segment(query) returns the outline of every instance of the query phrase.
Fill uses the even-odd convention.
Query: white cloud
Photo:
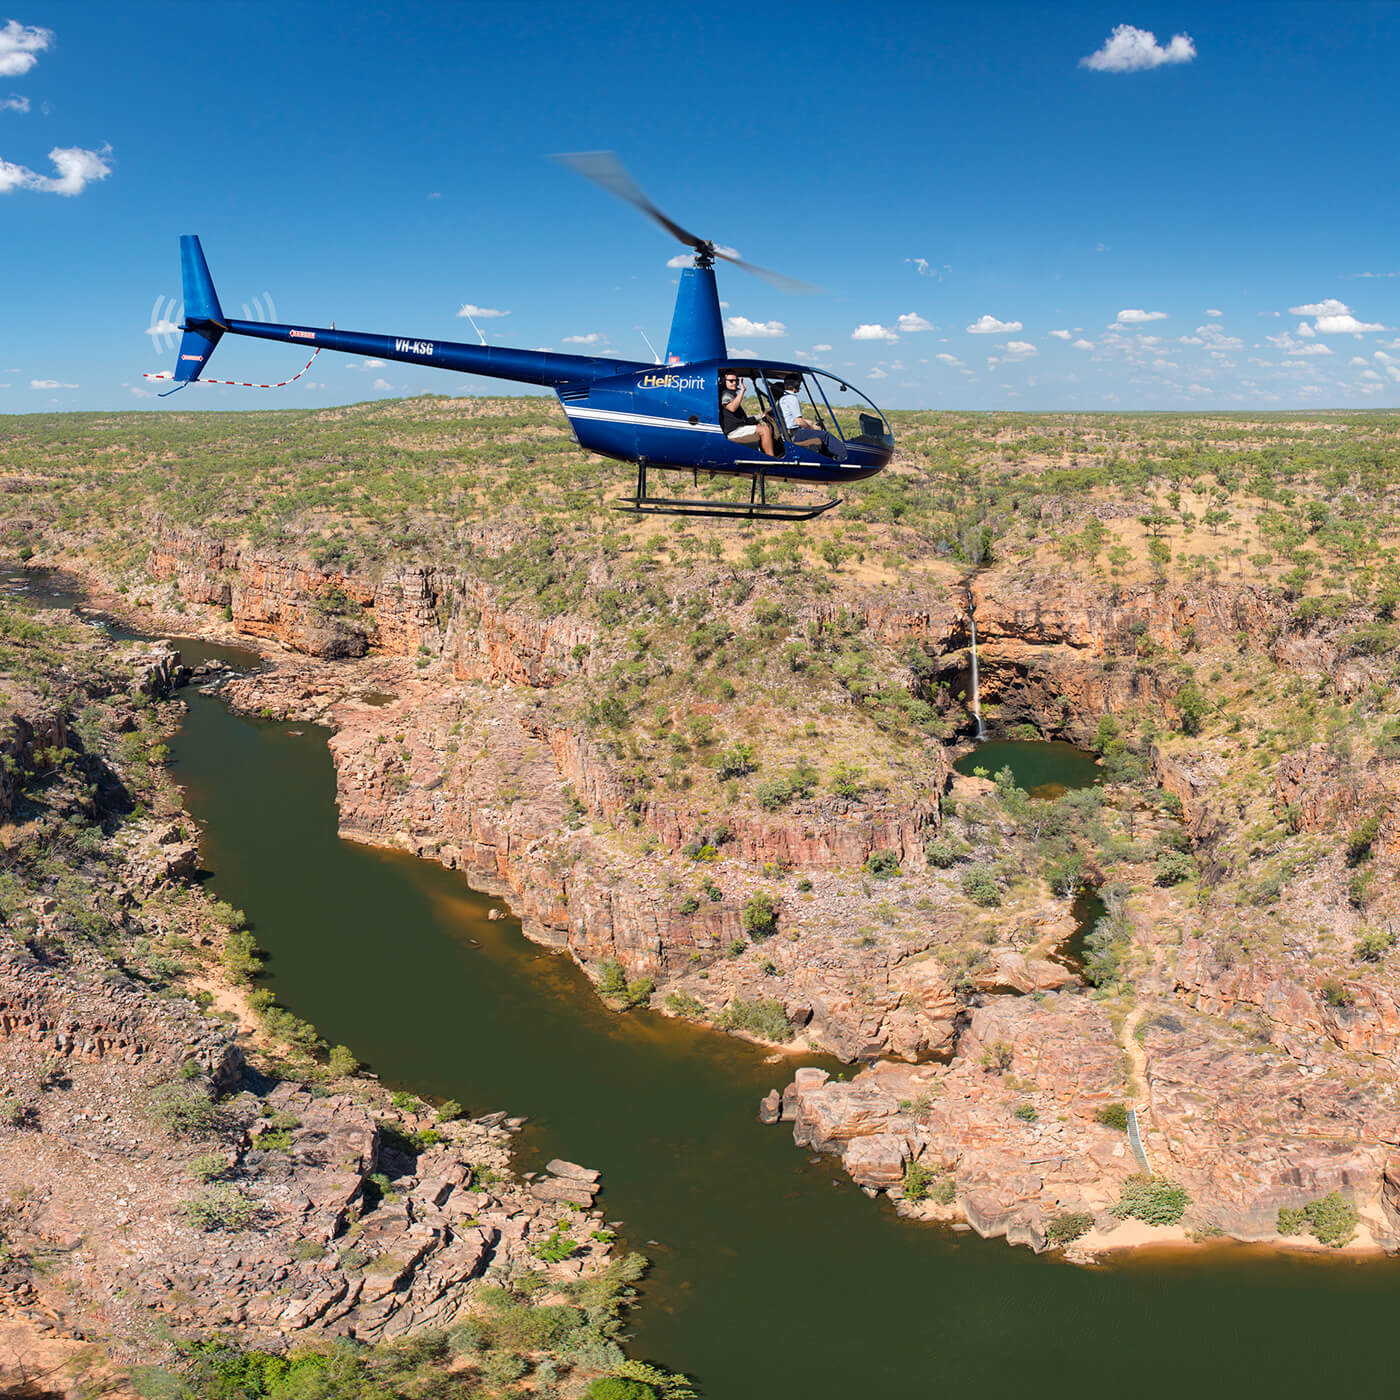
[[[1374,370],[1367,368],[1360,377],[1366,380],[1379,381],[1383,378],[1379,373]]]
[[[465,317],[479,319],[499,318],[510,315],[511,311],[479,306],[468,303],[462,306],[456,314],[459,317]]]
[[[1316,331],[1321,334],[1363,333],[1368,332],[1384,331],[1388,328],[1380,323],[1366,323],[1359,321],[1351,314],[1321,315],[1315,321]]]
[[[677,254],[668,259],[665,265],[669,268],[684,268],[694,266],[694,258],[693,254],[688,253],[686,254]]]
[[[1240,339],[1226,335],[1219,326],[1212,324],[1204,324],[1196,328],[1196,335],[1202,338],[1203,343],[1210,345],[1214,350],[1239,350],[1243,348],[1243,343]]]
[[[1067,341],[1072,340],[1072,332],[1067,329],[1053,329],[1047,333],[1052,337]]]
[[[1080,65],[1097,71],[1114,72],[1131,72],[1153,69],[1166,64],[1189,62],[1196,57],[1196,49],[1190,36],[1184,33],[1175,34],[1166,46],[1158,45],[1155,33],[1126,24],[1117,25],[1100,49],[1080,60]]]
[[[1393,381],[1400,382],[1400,367],[1393,364],[1389,364],[1385,366],[1386,373]]]
[[[864,323],[856,327],[851,334],[851,338],[855,340],[882,341],[889,343],[897,343],[898,335],[892,330],[879,323]]]
[[[921,316],[915,313],[904,313],[899,316],[895,328],[902,333],[909,333],[928,332],[934,329],[933,325]]]
[[[812,347],[814,353],[829,353],[833,348],[831,344],[817,344]]]
[[[10,19],[0,31],[0,76],[20,76],[30,71],[38,61],[37,55],[49,48],[53,39],[52,31],[38,26],[27,26]]]
[[[1038,355],[1038,348],[1033,344],[1025,341],[1011,340],[1003,347],[1005,354],[1003,358],[1008,362],[1026,359]]]
[[[23,113],[30,112],[30,102],[28,98],[21,95],[11,94],[9,98],[0,100],[0,110],[11,110]]]
[[[951,366],[960,367],[963,362],[956,356],[945,352],[936,354],[934,358],[940,362]]]
[[[105,157],[111,154],[109,146],[98,152],[75,147],[71,148],[54,148],[48,155],[59,174],[46,178],[23,166],[0,159],[0,194],[7,194],[21,188],[70,196],[80,194],[88,183],[106,178],[111,172]]]
[[[930,267],[928,260],[921,257],[909,258],[905,260],[911,262],[915,265],[919,275],[929,275]]]
[[[1215,392],[1210,388],[1193,382],[1188,388],[1188,393],[1197,394],[1211,395]]]
[[[725,328],[729,334],[746,338],[780,338],[788,335],[788,329],[784,323],[776,320],[760,323],[741,316],[732,316],[726,319]]]
[[[1297,334],[1306,338],[1314,337],[1317,333],[1309,322],[1303,321],[1298,324],[1297,330]]]
[[[1166,312],[1129,308],[1120,311],[1116,319],[1119,326],[1131,324],[1140,324],[1169,318]]]
[[[442,196],[440,191],[435,191],[427,194],[426,198],[429,200],[436,200],[441,199]]]
[[[1364,357],[1356,356],[1350,359],[1348,363],[1352,367],[1367,367],[1368,362]]]
[[[1178,343],[1185,345],[1201,345],[1205,343],[1201,337],[1197,336],[1183,336],[1178,337]]]
[[[1224,314],[1221,310],[1213,308],[1207,308],[1204,314],[1210,317],[1220,317]]]
[[[372,385],[373,390],[386,391],[392,391],[393,387],[390,383],[382,378],[377,378]]]
[[[732,358],[740,358],[755,359],[759,358],[758,352],[751,348],[745,347],[731,348],[729,353]]]
[[[888,377],[887,372],[877,366],[870,371],[867,378],[874,380],[880,380]]]
[[[589,333],[584,335],[567,336],[563,338],[563,343],[567,344],[588,345],[598,344],[603,338],[599,333]]]
[[[1289,308],[1289,315],[1314,317],[1341,314],[1346,314],[1350,308],[1344,303],[1334,298],[1330,298],[1317,303],[1307,304]]]
[[[344,367],[356,371],[366,371],[372,369],[379,369],[385,367],[386,362],[375,358],[368,358],[361,362],[347,361]]]
[[[75,389],[81,386],[76,384],[64,383],[50,379],[31,379],[30,384],[31,389],[42,390],[67,389]]]
[[[165,336],[178,334],[180,330],[179,324],[163,318],[147,328],[144,333],[153,336]]]
[[[1093,342],[1081,338],[1073,342],[1073,347],[1082,351],[1091,350],[1095,348]]]
[[[1315,340],[1303,341],[1286,332],[1279,335],[1266,337],[1267,342],[1289,355],[1298,356],[1309,356],[1328,355],[1333,353],[1330,347]]]
[[[1007,322],[1000,321],[989,314],[984,314],[975,322],[965,328],[968,334],[999,334],[1019,332],[1023,330],[1023,323],[1018,320]]]

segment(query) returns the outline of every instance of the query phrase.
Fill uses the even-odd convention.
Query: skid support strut
[[[647,465],[645,461],[638,461],[636,495],[617,504],[617,509],[637,514],[642,514],[759,520],[796,521],[811,519],[841,503],[841,498],[835,498],[810,506],[796,504],[768,503],[766,497],[766,474],[758,471],[753,475],[749,503],[708,500],[679,500],[667,497],[651,497],[647,490]]]

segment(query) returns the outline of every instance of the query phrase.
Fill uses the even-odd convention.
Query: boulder
[[[880,1133],[853,1139],[847,1146],[843,1154],[843,1164],[847,1172],[859,1186],[877,1189],[891,1189],[902,1181],[908,1152],[903,1139],[891,1133]]]

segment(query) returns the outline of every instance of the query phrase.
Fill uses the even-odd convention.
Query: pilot
[[[722,429],[729,440],[744,445],[758,443],[765,454],[771,457],[776,456],[774,430],[770,422],[754,418],[743,409],[743,385],[741,377],[734,371],[723,371],[721,375],[720,398],[720,416]]]
[[[796,445],[818,451],[839,460],[845,460],[844,442],[829,433],[818,423],[813,422],[802,415],[799,396],[802,380],[801,375],[790,373],[783,378],[784,390],[778,401],[778,407],[789,437]]]

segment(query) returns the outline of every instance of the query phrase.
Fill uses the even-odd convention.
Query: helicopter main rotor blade
[[[551,158],[587,178],[648,215],[680,241],[698,251],[713,253],[713,245],[682,227],[666,215],[646,197],[614,153],[609,151],[555,154]]]
[[[803,294],[821,292],[820,288],[744,260],[716,248],[714,255],[768,282],[779,289],[790,292]]]
[[[712,240],[701,238],[678,224],[657,207],[643,192],[612,150],[556,154],[551,158],[580,174],[646,214],[681,242],[707,258],[719,257],[783,290],[801,293],[816,292],[819,288],[743,260],[735,255],[717,248]]]

